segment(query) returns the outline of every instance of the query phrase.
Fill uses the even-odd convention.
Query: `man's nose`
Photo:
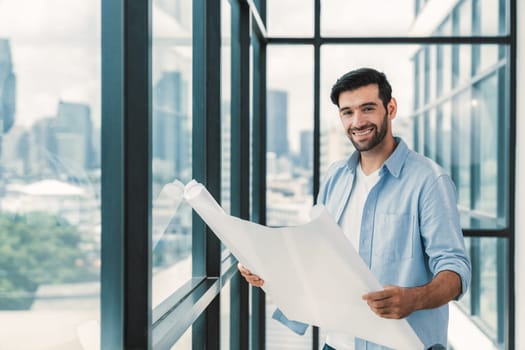
[[[362,113],[358,111],[356,111],[355,113],[354,111],[353,122],[353,127],[356,128],[357,128],[364,125],[365,123],[365,119]]]

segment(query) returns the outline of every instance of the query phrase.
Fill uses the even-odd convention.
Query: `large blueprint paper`
[[[256,224],[227,215],[204,187],[198,183],[193,181],[186,185],[184,195],[186,200],[243,265],[265,280],[263,290],[270,295],[276,304],[288,318],[331,330],[349,333],[353,335],[394,349],[411,350],[422,350],[423,345],[406,320],[394,320],[381,318],[373,313],[361,296],[370,291],[382,290],[382,286],[372,274],[333,219],[322,206],[316,206],[312,209],[310,223],[293,227],[271,228]]]

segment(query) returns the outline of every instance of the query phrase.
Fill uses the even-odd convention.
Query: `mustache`
[[[376,126],[372,124],[368,125],[367,125],[359,127],[354,128],[350,128],[349,131],[360,131],[365,130],[371,128],[376,128]]]

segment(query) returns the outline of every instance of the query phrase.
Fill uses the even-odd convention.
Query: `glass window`
[[[273,37],[312,37],[314,34],[314,0],[266,0],[268,13],[267,20],[267,28],[268,36]]]
[[[307,220],[308,209],[312,204],[313,124],[313,51],[311,47],[269,46],[268,50],[267,133],[267,224],[273,226],[298,224]]]
[[[458,193],[458,203],[461,210],[463,228],[479,227],[477,218],[496,218],[498,213],[498,192],[509,186],[502,179],[507,160],[498,158],[507,152],[508,144],[500,140],[501,131],[509,117],[500,107],[507,101],[506,93],[498,88],[502,75],[497,66],[487,67],[481,80],[468,74],[464,77],[460,88],[454,89],[451,83],[443,83],[439,98],[426,101],[421,92],[430,79],[451,76],[461,63],[451,59],[441,67],[442,71],[438,76],[420,69],[425,66],[422,52],[441,52],[444,62],[446,57],[452,57],[452,52],[471,49],[470,45],[436,45],[438,50],[425,50],[425,46],[399,45],[323,45],[321,52],[321,178],[330,163],[348,156],[352,150],[351,144],[342,132],[336,106],[332,105],[328,95],[337,78],[351,69],[366,66],[374,67],[386,73],[393,87],[393,94],[398,102],[398,113],[393,125],[393,133],[407,139],[412,136],[417,151],[434,159],[452,174]],[[472,282],[473,289],[458,304],[480,317],[474,328],[488,330],[489,340],[497,341],[494,334],[501,334],[503,325],[497,323],[498,316],[503,319],[497,305],[504,305],[505,290],[500,293],[498,285],[504,277],[501,273],[505,260],[497,261],[495,256],[504,252],[496,243],[496,239],[477,238],[473,245],[472,239],[466,240],[468,250],[472,253],[474,268],[480,275]],[[483,228],[496,228],[496,220],[483,220]],[[451,318],[451,324],[461,326],[460,320]],[[430,69],[440,69],[440,64],[429,64]],[[473,58],[469,56],[464,64],[470,66]],[[389,60],[380,59],[388,55]],[[452,82],[447,77],[444,81]]]
[[[440,97],[444,92],[449,92],[452,87],[452,73],[453,75],[452,66],[452,46],[448,45],[443,46],[438,46],[438,49],[442,58],[438,73],[441,78],[441,82],[440,86],[441,88],[438,93]]]
[[[100,212],[100,150],[101,100],[100,2],[78,0],[65,2],[36,2],[28,0],[7,0],[0,3],[0,307],[1,347],[7,349],[33,349],[80,348],[86,341],[99,339],[101,217]]]
[[[428,158],[436,159],[436,127],[437,129],[436,120],[436,109],[431,109],[430,111],[424,114],[425,122],[425,141],[424,146],[425,150],[424,153]]]
[[[456,29],[453,34],[456,35],[468,35],[472,34],[473,29],[472,22],[472,0],[465,0],[458,3],[460,4],[454,9],[453,25]]]
[[[267,144],[267,224],[271,226],[291,226],[309,221],[307,216],[312,205],[313,123],[313,48],[309,46],[269,46],[267,50]],[[311,331],[305,336],[298,336],[270,317],[276,307],[268,295],[266,301],[266,349],[303,348],[311,347]]]
[[[504,347],[503,335],[505,312],[504,307],[508,290],[506,282],[508,272],[507,255],[508,245],[506,239],[496,238],[489,238],[471,237],[465,239],[472,263],[477,265],[473,268],[471,287],[467,294],[456,304],[471,317],[458,316],[453,307],[451,311],[451,321],[449,326],[450,334],[450,343],[457,350],[470,349],[472,341],[467,344],[464,338],[473,339],[478,343],[497,344],[497,348]]]
[[[450,101],[448,101],[438,107],[437,112],[437,149],[436,160],[450,175],[452,170],[451,167],[452,160],[451,159],[452,154],[451,153],[452,131],[452,127],[451,123],[452,119],[451,112],[451,105]]]
[[[188,0],[174,3],[160,0],[154,0],[152,6],[153,35],[152,52],[152,99],[153,103],[152,138],[152,158],[153,228],[153,257],[152,306],[155,307],[191,277],[191,209],[184,201],[175,212],[173,200],[170,196],[162,196],[164,186],[176,179],[186,183],[192,179],[191,149],[192,121],[191,113],[192,67],[192,27],[191,23],[192,13],[192,2]]]
[[[188,350],[192,348],[192,327],[189,327],[188,329],[170,349],[171,350]]]
[[[220,301],[220,333],[221,331],[220,339],[221,349],[231,349],[230,336],[231,316],[230,318],[231,310],[230,304],[231,298],[231,279],[226,282],[226,284],[221,288]]]
[[[449,29],[442,26],[451,21],[450,16],[451,10],[450,2],[438,1],[428,1],[423,6],[421,1],[414,7],[414,0],[400,0],[396,1],[382,0],[361,1],[357,0],[323,0],[321,4],[321,36],[357,37],[382,36],[433,36],[450,35]],[[481,34],[486,35],[495,35],[507,33],[505,16],[499,16],[505,13],[505,8],[500,10],[500,6],[508,7],[507,2],[501,5],[502,1],[498,0],[481,0],[480,20]],[[465,1],[456,1],[457,5],[452,20],[459,30],[455,34],[463,36],[474,35],[472,23],[472,0]],[[302,11],[299,6],[293,11]]]
[[[475,278],[474,280],[471,280],[471,285],[468,291],[458,303],[461,305],[462,309],[466,310],[469,314],[472,313],[471,303],[472,303],[472,290],[477,288],[473,284],[477,282]],[[477,245],[477,238],[465,237],[464,239],[465,243],[465,247],[471,261],[471,265],[477,263],[472,259],[473,257],[472,250],[473,252],[473,246]],[[474,275],[470,276],[474,278]],[[474,244],[472,243],[474,239]]]
[[[452,117],[456,119],[458,127],[457,133],[458,133],[457,141],[458,163],[453,165],[456,166],[458,170],[458,178],[454,179],[456,183],[458,194],[458,203],[462,210],[471,210],[471,165],[472,161],[471,156],[471,106],[472,102],[470,90],[461,93],[457,98],[453,99],[454,109],[457,113]]]
[[[477,0],[479,8],[479,12],[474,16],[480,23],[480,35],[491,35],[500,34],[500,35],[508,33],[506,20],[506,16],[508,5],[508,1],[482,0]]]
[[[414,10],[414,0],[400,1],[378,0],[366,1],[350,0],[326,0],[321,2],[321,32],[322,36],[338,36],[357,37],[382,36],[386,35],[391,36],[407,36],[410,31],[410,25],[415,21]],[[392,12],[397,15],[391,16]]]
[[[481,210],[486,214],[495,218],[497,214],[498,168],[498,146],[500,142],[498,139],[498,129],[502,127],[499,125],[498,110],[497,74],[493,74],[474,86],[475,94],[476,98],[473,102],[473,117],[478,118],[480,130],[479,131],[479,171],[480,185],[478,199],[474,204],[475,209]]]
[[[480,241],[480,256],[484,258],[481,259],[480,274],[480,317],[495,335],[498,326],[497,323],[497,316],[498,312],[497,308],[498,300],[498,267],[497,238],[482,238]]]

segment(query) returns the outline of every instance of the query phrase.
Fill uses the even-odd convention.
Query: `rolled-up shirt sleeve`
[[[448,175],[440,175],[423,191],[420,203],[419,215],[420,223],[420,230],[425,250],[429,260],[429,269],[434,276],[440,272],[445,270],[452,271],[458,274],[461,280],[462,287],[461,292],[457,299],[461,298],[469,288],[471,279],[471,264],[465,249],[464,239],[460,225],[459,214],[456,203],[455,187],[452,181]]]

